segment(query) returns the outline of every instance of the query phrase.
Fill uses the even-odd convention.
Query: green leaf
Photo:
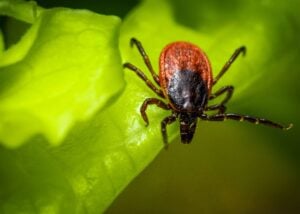
[[[120,22],[118,18],[111,16],[104,16],[83,10],[74,10],[63,8],[43,10],[36,19],[21,40],[2,54],[0,60],[0,81],[1,85],[0,104],[0,142],[9,147],[17,147],[30,137],[36,134],[43,134],[53,146],[61,143],[71,127],[78,121],[88,119],[97,111],[105,107],[110,100],[120,92],[124,85],[120,57],[117,46],[117,41]],[[31,14],[34,7],[29,10],[26,3],[23,9],[16,6],[19,11],[26,11]],[[6,14],[6,7],[0,8]],[[14,3],[8,8],[14,8]],[[15,18],[20,18],[16,14]]]
[[[43,10],[44,9],[40,7],[33,1],[28,2],[21,0],[1,0],[0,5],[0,13],[1,15],[5,15],[10,17],[14,17],[16,19],[24,21],[24,22],[33,23],[37,18]]]

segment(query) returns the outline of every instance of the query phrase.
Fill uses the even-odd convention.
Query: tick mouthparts
[[[185,134],[181,134],[181,142],[184,144],[188,144],[192,141],[193,135],[194,134],[190,134],[184,133]]]

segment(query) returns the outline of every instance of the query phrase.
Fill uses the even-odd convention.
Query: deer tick
[[[185,144],[190,143],[193,137],[198,119],[209,121],[221,121],[230,120],[245,121],[256,124],[261,124],[270,126],[276,128],[287,130],[291,128],[292,124],[285,126],[267,119],[233,113],[226,113],[226,104],[232,96],[234,88],[232,85],[225,86],[213,93],[212,88],[225,73],[240,54],[246,55],[246,46],[241,46],[236,50],[225,64],[217,76],[213,79],[211,66],[207,56],[200,48],[195,45],[188,42],[174,42],[168,45],[162,50],[159,60],[159,76],[155,73],[148,56],[145,51],[140,41],[134,38],[130,40],[131,46],[135,45],[140,53],[155,82],[159,87],[152,83],[140,69],[130,63],[125,63],[124,67],[134,71],[147,85],[151,89],[161,98],[165,100],[166,102],[156,98],[146,98],[140,109],[141,115],[147,126],[149,123],[146,113],[147,106],[154,104],[163,109],[172,111],[171,115],[163,119],[161,123],[161,130],[165,147],[166,149],[168,145],[166,126],[172,123],[178,118],[180,123],[180,128],[181,142]],[[209,105],[208,102],[218,97],[225,94],[225,98],[218,104]],[[217,112],[213,114],[206,114],[210,111]]]

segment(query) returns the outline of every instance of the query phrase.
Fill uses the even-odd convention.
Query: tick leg
[[[221,102],[221,103],[209,106],[207,106],[205,110],[209,110],[207,111],[214,110],[219,110],[218,114],[225,113],[226,109],[225,104],[229,101],[232,96],[234,89],[234,87],[232,86],[225,86],[223,87],[213,94],[210,95],[209,100],[212,100],[225,93],[226,93],[225,99]]]
[[[226,106],[218,104],[215,105],[209,106],[208,105],[205,109],[205,111],[211,111],[218,110],[218,114],[222,114],[225,113],[227,108],[226,107]]]
[[[163,98],[164,98],[163,92],[154,85],[146,76],[140,69],[130,63],[124,63],[123,66],[125,68],[127,68],[133,71],[146,83],[148,87],[152,89],[156,94]]]
[[[155,82],[159,85],[160,85],[159,81],[159,77],[158,76],[154,71],[149,58],[144,49],[141,43],[141,42],[134,38],[131,38],[130,42],[131,46],[136,45],[136,47],[137,47],[139,51],[142,56],[143,59],[151,74]]]
[[[236,49],[232,56],[230,58],[223,67],[219,73],[214,79],[213,81],[213,85],[217,83],[217,82],[224,74],[229,68],[231,65],[241,53],[244,55],[246,54],[246,47],[244,46],[239,47],[241,48]]]
[[[148,118],[146,114],[147,107],[154,104],[161,108],[166,109],[164,110],[169,110],[170,108],[169,106],[162,101],[156,98],[147,98],[143,103],[140,109],[141,114],[143,119],[146,123],[146,126],[148,126],[149,122]]]
[[[228,120],[245,121],[256,124],[261,124],[275,128],[277,128],[285,130],[292,128],[293,124],[289,124],[288,126],[285,126],[267,119],[254,117],[253,116],[243,115],[232,113],[228,113],[224,114],[219,114],[210,116],[204,114],[200,115],[200,118],[204,120],[213,121],[223,121]]]
[[[165,118],[164,119],[161,123],[161,130],[163,138],[164,148],[167,149],[168,147],[168,138],[167,133],[166,126],[174,122],[175,122],[176,118],[176,116],[177,115],[173,114],[172,115]]]

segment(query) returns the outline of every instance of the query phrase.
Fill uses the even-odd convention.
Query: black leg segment
[[[146,76],[140,69],[130,63],[124,63],[123,67],[126,68],[127,68],[133,71],[146,83],[148,87],[152,89],[157,95],[163,98],[164,98],[163,92],[154,85]]]
[[[226,109],[226,108],[225,104],[229,101],[232,96],[234,89],[234,87],[232,86],[224,86],[216,92],[210,95],[209,100],[212,100],[216,98],[225,93],[226,93],[226,95],[224,99],[221,103],[209,106],[208,105],[205,109],[206,111],[215,110],[219,110],[218,112],[219,114],[224,113],[225,113]]]
[[[239,47],[241,48],[236,49],[232,56],[230,58],[223,67],[217,76],[214,78],[213,85],[217,83],[217,82],[225,73],[227,71],[231,65],[241,53],[244,55],[246,54],[246,47],[244,46]]]
[[[166,126],[176,121],[176,117],[177,118],[175,114],[172,114],[172,115],[165,118],[164,119],[161,123],[161,130],[163,138],[164,148],[167,149],[168,147],[168,138],[167,133]]]
[[[168,110],[170,109],[170,107],[162,101],[156,98],[147,98],[143,103],[140,109],[140,110],[142,117],[146,124],[147,127],[149,123],[149,122],[146,112],[147,108],[149,105],[153,105],[154,104],[163,109]]]
[[[218,114],[222,114],[226,112],[227,107],[223,105],[217,104],[216,105],[208,106],[205,108],[205,111],[211,111],[218,110]]]
[[[133,37],[130,41],[131,46],[136,45],[136,46],[138,49],[143,59],[151,74],[155,82],[159,85],[160,85],[159,81],[159,77],[158,76],[154,71],[149,58],[144,49],[141,43],[141,42],[134,38]]]
[[[261,124],[275,128],[277,128],[285,130],[292,128],[293,124],[289,124],[288,126],[285,126],[267,119],[254,117],[253,116],[243,115],[232,113],[228,113],[224,114],[219,114],[210,116],[204,114],[200,115],[200,118],[204,120],[213,121],[223,121],[228,120],[245,121],[256,124]]]

